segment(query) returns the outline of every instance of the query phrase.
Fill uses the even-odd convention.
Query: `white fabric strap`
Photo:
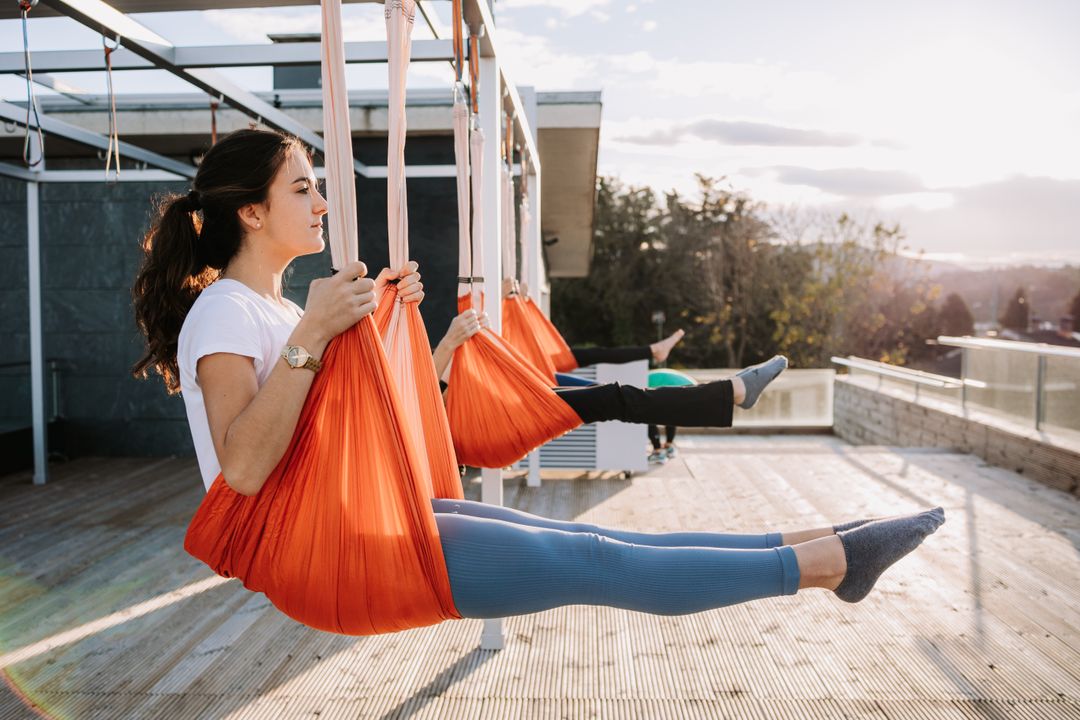
[[[455,99],[453,111],[453,122],[457,185],[459,253],[458,275],[463,278],[473,276],[473,271],[470,253],[470,196],[469,177],[470,169],[469,146],[469,112],[460,85],[455,90]],[[458,291],[459,295],[467,294],[469,290],[467,283],[460,283]]]
[[[345,69],[340,0],[321,0],[322,20],[321,53],[323,120],[324,132],[329,235],[333,266],[338,269],[358,259],[358,235],[355,186],[347,88],[345,82]]]
[[[386,0],[384,13],[386,23],[389,79],[388,122],[388,170],[387,201],[389,256],[391,269],[399,269],[409,260],[407,196],[404,153],[406,138],[406,114],[405,109],[407,72],[411,56],[411,35],[415,14],[415,0]]]
[[[484,277],[483,230],[483,213],[480,204],[483,199],[483,179],[481,170],[485,143],[483,131],[478,127],[473,126],[470,136],[472,196],[475,200],[473,204],[472,231],[472,275],[476,277]],[[474,307],[480,308],[478,293],[481,289],[481,284],[474,284]]]

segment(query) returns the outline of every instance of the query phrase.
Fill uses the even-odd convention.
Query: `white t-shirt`
[[[211,436],[202,392],[196,374],[198,359],[216,353],[231,353],[253,358],[259,387],[265,383],[303,312],[299,306],[286,299],[287,308],[261,296],[239,281],[221,278],[203,290],[186,316],[178,339],[178,360],[182,395],[204,485],[208,489],[221,470]]]

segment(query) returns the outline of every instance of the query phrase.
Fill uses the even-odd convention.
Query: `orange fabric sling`
[[[416,431],[418,448],[425,451],[423,459],[435,497],[460,499],[464,497],[451,437],[426,330],[417,303],[398,302],[396,285],[390,285],[381,299],[375,318],[392,371],[403,399],[409,427]],[[409,239],[404,149],[406,141],[406,77],[411,51],[411,34],[415,13],[415,0],[396,0],[386,4],[384,14],[386,22],[389,77],[388,120],[388,173],[387,198],[389,257],[392,268],[399,269],[409,261]]]
[[[535,367],[551,386],[556,385],[555,368],[549,355],[538,341],[520,294],[516,291],[503,298],[501,336]],[[517,233],[515,192],[511,169],[513,157],[512,128],[512,118],[508,116],[505,134],[504,159],[502,170],[502,217],[501,238],[503,279],[513,282],[516,288],[517,264]]]
[[[551,388],[546,379],[519,353],[495,333],[484,328],[455,351],[446,398],[447,412],[459,461],[470,466],[496,468],[509,466],[539,446],[581,425],[581,419]],[[459,308],[463,310],[471,306],[471,297],[459,297]]]
[[[557,384],[555,377],[556,368],[550,354],[542,344],[527,306],[530,301],[515,293],[503,299],[502,306],[502,337],[511,345],[543,376],[548,384],[553,386]]]
[[[458,461],[469,466],[498,468],[510,465],[540,445],[581,425],[581,418],[551,390],[551,383],[508,343],[490,330],[482,330],[455,350],[446,397],[447,415]],[[483,238],[482,214],[478,202],[483,196],[483,180],[481,172],[484,139],[480,129],[473,127],[470,136],[467,110],[460,92],[455,94],[455,151],[458,170],[459,228],[459,277],[458,312],[474,306],[481,311],[483,299],[474,284],[483,280],[483,255],[479,251]],[[471,90],[475,106],[478,77],[473,66],[471,74]],[[472,220],[471,235],[469,231],[470,206]],[[476,45],[474,41],[470,46],[475,57]]]
[[[522,304],[531,329],[533,338],[549,358],[557,372],[568,372],[577,368],[578,364],[568,344],[558,330],[550,320],[530,298],[525,297]]]
[[[576,368],[577,364],[569,347],[558,331],[528,295],[516,292],[502,300],[502,336],[525,356],[552,384],[556,384],[555,372],[566,372]],[[508,158],[503,179],[505,194],[503,240],[504,277],[515,280],[517,268],[517,246],[519,239],[518,228],[515,218],[514,187],[510,171],[513,149],[512,143],[508,140],[504,151]],[[532,220],[528,198],[528,157],[522,156],[520,219],[520,235],[524,238]],[[527,251],[522,256],[522,274],[526,275],[533,259]],[[506,137],[510,137],[511,127],[508,123]]]
[[[338,633],[362,635],[401,630],[459,617],[453,602],[437,527],[430,504],[431,490],[414,430],[410,426],[372,317],[368,317],[330,342],[308,395],[289,448],[258,494],[247,498],[233,491],[219,474],[188,528],[184,547],[223,577],[239,577],[247,588],[264,593],[279,610],[310,627]],[[323,94],[332,253],[336,267],[356,259],[356,214],[340,15],[340,0],[323,0]]]

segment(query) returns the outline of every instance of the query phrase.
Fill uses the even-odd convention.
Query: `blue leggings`
[[[687,614],[761,598],[796,593],[800,577],[794,549],[781,545],[781,534],[742,535],[696,532],[653,534],[609,529],[587,524],[550,520],[508,508],[462,500],[432,500],[455,605],[464,618],[493,618],[527,614],[573,604],[600,605],[666,615]]]

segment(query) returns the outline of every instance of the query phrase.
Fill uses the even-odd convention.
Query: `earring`
[[[257,229],[261,229],[262,225],[261,221],[260,223],[257,223],[256,226]]]

